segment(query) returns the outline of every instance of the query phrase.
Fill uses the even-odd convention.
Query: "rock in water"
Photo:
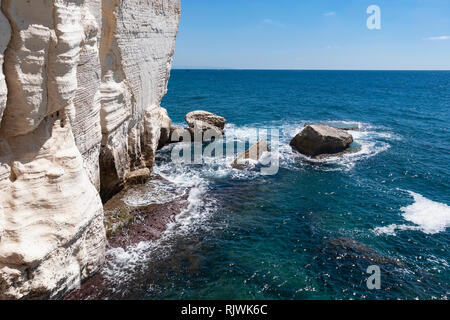
[[[241,169],[245,166],[246,160],[250,160],[249,159],[257,161],[260,159],[264,152],[269,152],[271,151],[269,147],[267,142],[264,140],[260,140],[260,141],[251,147],[244,153],[238,156],[235,160],[232,165],[233,168],[237,169]]]
[[[151,174],[150,169],[146,168],[141,168],[143,169],[138,169],[131,172],[127,173],[125,177],[127,187],[128,186],[141,184],[145,184],[149,179]]]
[[[221,132],[223,135],[226,122],[226,119],[222,117],[209,112],[199,110],[201,111],[195,111],[191,112],[186,115],[185,119],[191,129],[198,128],[204,132],[210,129]]]
[[[301,153],[309,156],[316,157],[326,155],[335,155],[344,151],[350,146],[353,141],[353,137],[343,130],[338,129],[325,125],[307,125],[302,131],[294,137],[290,143],[290,145],[296,148]]]
[[[383,255],[374,249],[368,246],[363,243],[359,242],[354,239],[350,238],[340,237],[342,238],[334,238],[327,240],[327,241],[323,249],[321,250],[322,254],[326,255],[330,254],[337,257],[355,259],[363,259],[379,265],[391,264],[401,268],[405,265],[398,259]]]

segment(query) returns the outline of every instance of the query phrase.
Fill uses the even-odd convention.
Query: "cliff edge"
[[[43,298],[58,298],[68,291],[79,286],[81,281],[95,273],[104,261],[106,237],[103,222],[102,198],[107,199],[120,190],[130,172],[146,167],[151,168],[161,135],[169,130],[170,121],[165,110],[160,107],[161,99],[166,93],[180,14],[180,0],[0,0],[0,136],[0,299]]]

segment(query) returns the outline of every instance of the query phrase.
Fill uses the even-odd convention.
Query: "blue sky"
[[[228,68],[251,69],[399,69],[439,69],[450,70],[450,0],[254,0],[181,0],[182,13],[173,68]],[[366,21],[369,16],[366,12],[367,8],[374,4],[381,8],[381,30],[367,30]]]

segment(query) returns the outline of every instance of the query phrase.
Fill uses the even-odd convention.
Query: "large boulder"
[[[200,111],[195,111],[191,112],[186,115],[185,119],[191,129],[197,128],[202,130],[204,132],[210,129],[220,131],[223,135],[226,122],[226,119],[222,117],[206,111],[198,110]]]
[[[260,140],[259,142],[250,147],[247,151],[242,154],[238,156],[232,164],[233,169],[243,169],[246,163],[250,160],[258,161],[262,156],[265,152],[269,152],[271,151],[269,147],[267,142],[264,140]]]
[[[294,137],[290,143],[290,145],[297,149],[302,154],[313,157],[322,157],[325,155],[335,155],[345,151],[353,142],[353,137],[345,131],[325,125],[314,124],[312,125],[308,125],[298,134]]]

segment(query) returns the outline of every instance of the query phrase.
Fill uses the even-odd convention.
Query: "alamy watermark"
[[[366,24],[368,29],[371,30],[381,30],[381,10],[379,6],[377,5],[372,5],[368,7],[366,12],[370,15],[367,20]]]
[[[276,175],[279,170],[279,152],[280,131],[277,129],[255,129],[249,129],[245,139],[236,139],[232,137],[228,139],[220,131],[212,129],[205,130],[197,129],[184,130],[179,132],[175,131],[172,135],[172,142],[183,141],[180,143],[176,143],[171,153],[171,158],[174,163],[191,164],[202,165],[206,160],[215,159],[227,159],[232,167],[243,167],[252,165],[258,169],[262,175]]]
[[[366,281],[367,287],[370,290],[380,290],[381,288],[381,271],[380,267],[376,265],[373,265],[368,267],[366,272],[370,275]]]

